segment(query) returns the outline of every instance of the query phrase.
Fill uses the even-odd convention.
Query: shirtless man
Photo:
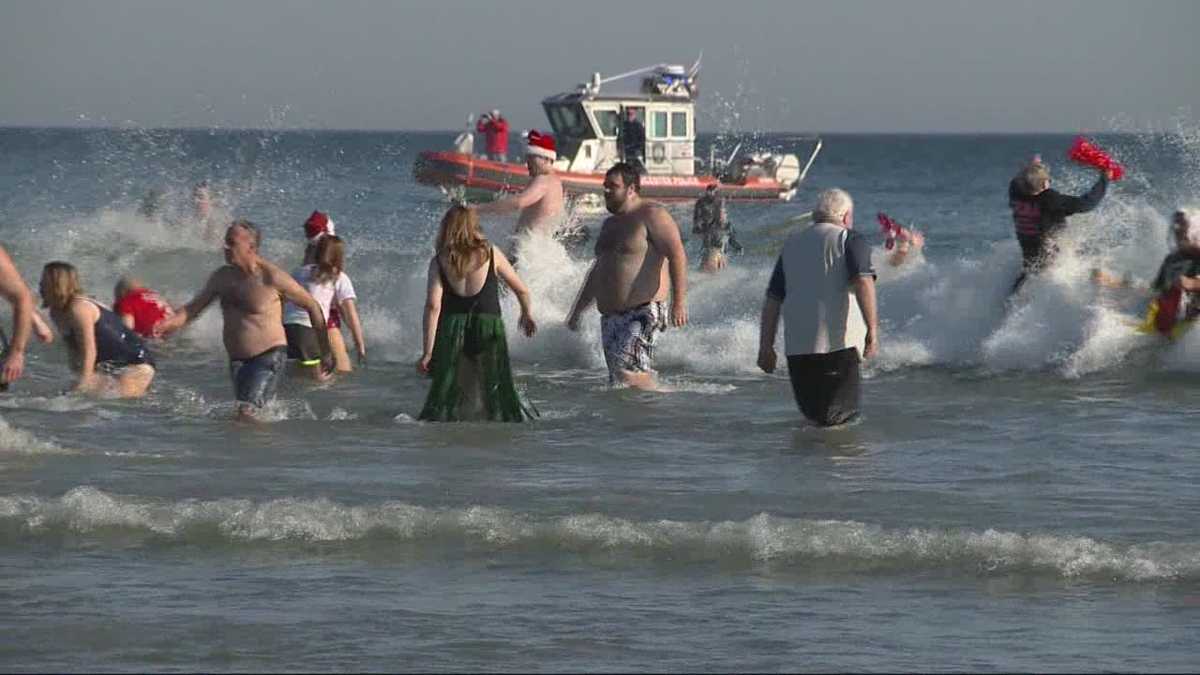
[[[526,153],[526,165],[532,179],[528,186],[520,193],[474,207],[479,215],[520,212],[514,236],[518,236],[526,232],[535,232],[550,237],[562,223],[564,212],[563,182],[554,174],[553,163],[557,158],[555,141],[553,137],[534,130],[529,132]]]
[[[236,393],[238,417],[251,417],[273,397],[278,381],[283,374],[287,356],[287,342],[282,321],[281,297],[305,308],[314,326],[325,326],[325,318],[318,302],[284,270],[260,257],[261,232],[249,221],[236,221],[226,230],[224,247],[227,264],[213,273],[202,290],[189,302],[160,324],[164,335],[176,331],[195,319],[216,299],[220,300],[224,320],[223,341],[230,359],[230,369]],[[326,331],[317,331],[321,354],[321,370],[326,372],[332,371],[332,357]]]
[[[25,364],[25,354],[31,332],[35,330],[40,340],[48,343],[52,338],[52,333],[37,313],[33,296],[23,280],[4,247],[0,245],[0,296],[10,304],[13,310],[13,325],[11,342],[0,330],[0,345],[3,349],[0,355],[0,391],[5,391],[10,383],[22,377]]]
[[[605,206],[613,215],[603,223],[595,248],[596,258],[567,320],[568,329],[577,330],[582,312],[594,301],[601,315],[602,344],[611,381],[641,389],[657,388],[651,362],[655,335],[666,328],[668,318],[663,305],[671,288],[670,324],[677,328],[687,324],[687,259],[677,225],[665,208],[640,197],[640,175],[633,166],[622,162],[615,165],[605,174],[604,187]]]

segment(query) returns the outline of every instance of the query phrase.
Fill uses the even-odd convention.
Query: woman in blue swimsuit
[[[66,343],[73,367],[78,374],[78,381],[72,391],[80,393],[116,395],[127,399],[144,396],[155,374],[154,360],[140,337],[130,329],[108,307],[84,295],[77,270],[65,261],[45,264],[39,287],[44,306],[50,309],[52,319]]]

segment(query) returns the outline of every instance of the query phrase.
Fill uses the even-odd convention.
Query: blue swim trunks
[[[247,403],[260,409],[274,397],[278,383],[284,372],[287,358],[287,345],[280,345],[248,359],[230,361],[230,373],[234,384],[236,400],[240,403]]]

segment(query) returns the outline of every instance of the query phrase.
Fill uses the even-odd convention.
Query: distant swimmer
[[[238,417],[253,418],[274,395],[279,381],[283,375],[287,354],[287,340],[282,321],[282,300],[287,300],[305,308],[313,326],[326,325],[320,304],[285,271],[260,256],[261,232],[252,222],[241,220],[233,223],[226,231],[224,246],[226,264],[215,271],[198,294],[162,323],[161,330],[165,335],[178,330],[197,318],[215,300],[219,300],[223,317],[223,339],[230,361],[230,373],[234,384]],[[322,370],[329,371],[333,367],[327,332],[317,331]]]
[[[489,242],[479,229],[478,217],[471,209],[453,205],[443,217],[437,239],[437,250],[429,262],[423,328],[423,353],[416,366],[419,372],[432,376],[432,384],[418,419],[432,421],[488,420],[520,423],[536,414],[523,404],[513,382],[499,295],[499,281],[503,281],[517,298],[520,307],[519,328],[528,337],[534,336],[537,327],[532,315],[531,294],[503,253]]]
[[[192,209],[191,218],[199,227],[199,234],[207,241],[214,242],[220,239],[221,222],[214,210],[214,201],[208,181],[202,181],[193,188],[192,195]]]
[[[509,139],[509,123],[501,114],[499,110],[493,109],[489,113],[485,113],[480,116],[476,128],[478,132],[484,134],[487,159],[498,162],[507,162],[507,158]]]
[[[701,236],[701,254],[700,271],[714,273],[724,268],[727,263],[726,248],[741,253],[742,247],[737,241],[733,226],[729,221],[724,199],[718,192],[718,185],[714,183],[708,186],[705,193],[694,205],[692,233]]]
[[[3,342],[2,367],[0,367],[0,391],[6,390],[9,384],[21,378],[24,373],[26,351],[31,333],[35,331],[42,342],[50,342],[53,335],[37,313],[33,296],[4,247],[0,245],[0,296],[12,306],[13,317],[11,340],[0,331],[0,342]]]
[[[1096,183],[1086,194],[1077,197],[1062,194],[1050,188],[1050,171],[1037,155],[1009,183],[1009,201],[1018,241],[1022,250],[1023,262],[1022,272],[1012,287],[1014,293],[1019,289],[1030,274],[1037,274],[1051,264],[1058,251],[1055,240],[1065,227],[1067,216],[1094,210],[1106,194],[1110,174],[1102,169]]]
[[[920,252],[925,244],[925,238],[922,233],[914,229],[904,227],[898,222],[881,212],[877,216],[885,241],[884,248],[890,252],[887,257],[888,264],[893,267],[900,267],[909,259],[910,253]]]
[[[160,338],[160,323],[172,314],[172,308],[158,293],[150,289],[137,277],[122,276],[114,287],[114,301],[113,310],[121,319],[125,325],[139,335],[146,338]]]
[[[316,379],[323,379],[325,374],[320,367],[320,349],[317,332],[327,333],[337,372],[349,372],[353,370],[341,333],[341,316],[345,317],[355,341],[360,366],[366,362],[366,347],[356,307],[356,295],[353,284],[345,272],[345,246],[343,241],[335,235],[327,235],[319,238],[311,263],[302,266],[293,271],[292,275],[319,304],[326,318],[326,325],[314,327],[307,310],[291,302],[285,303],[283,319],[289,358],[295,360]]]
[[[152,222],[161,219],[165,210],[166,204],[166,194],[162,189],[156,188],[151,188],[144,196],[138,208],[138,214],[148,221]]]
[[[677,224],[665,208],[640,197],[640,174],[630,164],[618,163],[605,174],[604,191],[606,207],[613,215],[603,222],[595,247],[596,259],[586,278],[567,320],[569,329],[577,331],[582,312],[595,301],[601,316],[601,339],[611,382],[642,389],[657,389],[652,361],[655,336],[669,325],[678,328],[687,325],[687,260]],[[664,304],[668,297],[670,289],[671,307],[669,317]]]
[[[561,180],[555,175],[553,165],[557,157],[555,139],[551,136],[534,130],[529,132],[526,154],[526,165],[532,180],[522,192],[473,207],[479,215],[520,212],[514,235],[520,235],[526,232],[534,232],[549,237],[562,225],[565,218],[563,187]]]
[[[847,423],[859,415],[860,395],[860,360],[873,358],[878,348],[878,326],[874,270],[871,263],[871,249],[865,238],[853,230],[853,203],[849,194],[837,188],[822,191],[813,212],[814,226],[794,232],[788,238],[772,273],[762,309],[758,365],[766,373],[774,372],[777,362],[775,347],[780,312],[784,316],[787,365],[795,399],[804,416],[822,427]]]
[[[77,269],[68,263],[55,261],[44,266],[39,288],[44,306],[50,310],[51,318],[62,335],[78,380],[72,391],[87,394],[108,394],[128,398],[138,398],[145,394],[155,375],[155,361],[142,339],[124,324],[110,308],[84,295]]]

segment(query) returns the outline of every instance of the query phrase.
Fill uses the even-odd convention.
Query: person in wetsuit
[[[1065,227],[1067,217],[1075,214],[1089,212],[1097,207],[1106,193],[1109,175],[1102,170],[1096,183],[1086,194],[1079,196],[1064,195],[1050,188],[1050,169],[1036,156],[1009,184],[1009,202],[1017,237],[1023,256],[1022,271],[1012,288],[1012,294],[1018,290],[1030,274],[1037,274],[1051,264],[1058,250],[1055,240]]]
[[[701,257],[700,270],[707,272],[716,272],[725,267],[727,263],[726,249],[730,248],[739,254],[743,247],[737,242],[735,232],[728,218],[724,200],[717,192],[718,186],[714,182],[708,186],[705,193],[697,202],[694,208],[693,233],[701,236]]]
[[[155,375],[155,363],[143,340],[105,305],[84,295],[77,270],[69,263],[54,261],[44,266],[39,288],[44,306],[50,309],[51,319],[62,335],[78,378],[73,392],[91,394],[111,392],[126,398],[137,398],[144,395]]]

